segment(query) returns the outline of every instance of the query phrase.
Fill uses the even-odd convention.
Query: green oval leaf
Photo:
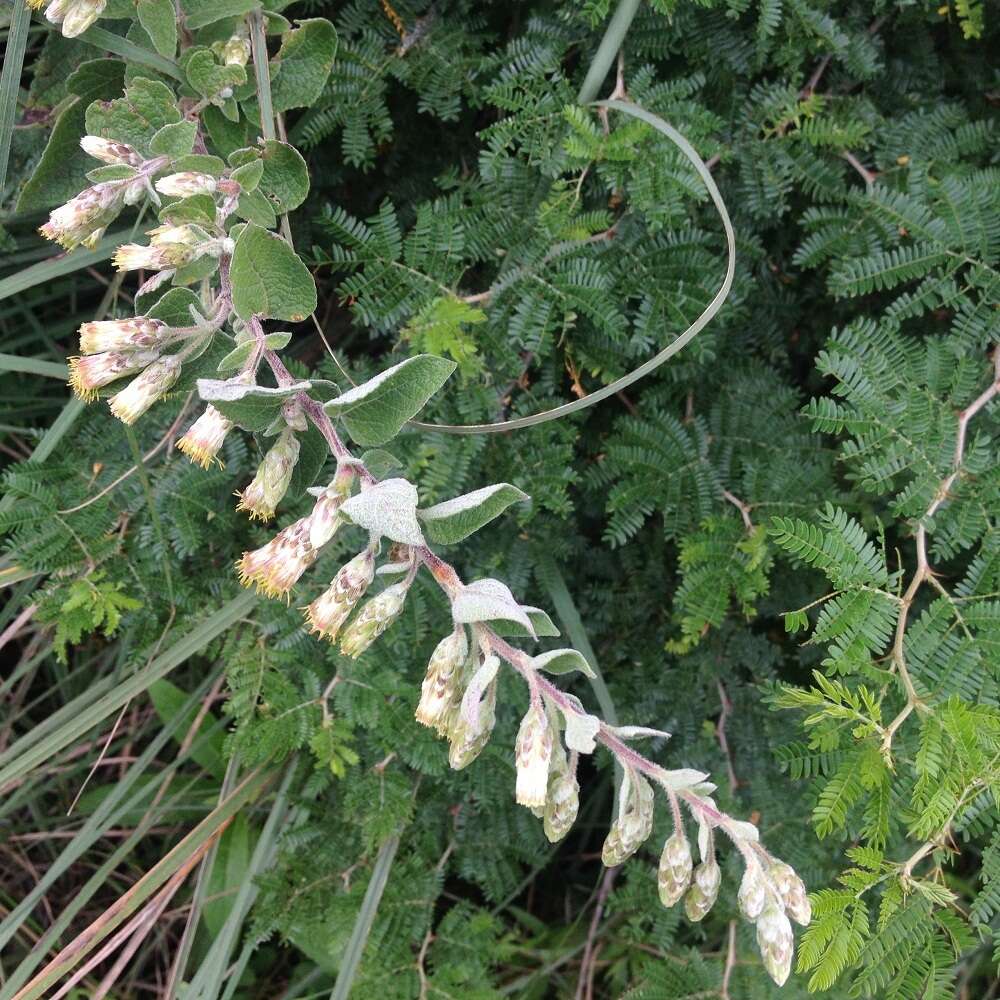
[[[506,483],[488,486],[417,512],[425,524],[428,537],[433,541],[442,544],[453,544],[465,538],[498,516],[511,504],[529,499],[528,495],[516,487]]]
[[[317,301],[315,284],[311,274],[300,259],[283,239],[250,222],[242,231],[236,241],[230,271],[233,294],[233,306],[240,318],[246,322],[254,315],[299,323],[315,310]]]
[[[324,405],[328,413],[342,418],[353,439],[361,446],[379,446],[391,440],[406,422],[417,413],[455,370],[455,363],[432,355],[420,355],[397,364]]]

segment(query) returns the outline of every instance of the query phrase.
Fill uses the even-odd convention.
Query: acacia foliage
[[[1000,554],[996,403],[987,396],[997,381],[1000,197],[989,51],[998,39],[981,6],[731,1],[641,5],[622,50],[625,93],[678,126],[713,166],[740,238],[736,284],[723,312],[683,353],[616,402],[512,436],[464,437],[410,430],[388,447],[426,506],[501,479],[533,497],[455,550],[463,572],[502,575],[523,598],[547,607],[561,566],[621,718],[672,731],[657,757],[722,775],[720,801],[735,813],[757,812],[764,839],[803,872],[816,913],[786,995],[827,988],[832,996],[941,997],[988,992],[998,915],[997,787]],[[457,362],[457,382],[425,410],[426,421],[476,422],[535,412],[622,375],[684,330],[719,286],[724,242],[697,178],[671,145],[642,123],[577,107],[575,97],[612,5],[309,4],[286,13],[331,18],[340,43],[328,82],[286,125],[310,165],[310,199],[290,217],[292,236],[319,281],[320,322],[338,357],[331,361],[310,326],[293,327],[293,374],[361,381],[406,354],[435,353]],[[612,771],[600,757],[585,791],[584,823],[550,863],[536,821],[510,801],[510,747],[520,712],[500,713],[494,741],[472,769],[452,775],[440,747],[411,721],[421,672],[445,615],[439,594],[416,587],[397,626],[357,664],[304,635],[297,612],[263,602],[201,661],[227,676],[227,751],[247,767],[296,763],[308,775],[294,786],[296,820],[278,842],[243,930],[247,942],[283,942],[250,960],[257,977],[336,973],[380,845],[402,836],[354,988],[360,996],[437,994],[492,997],[501,988],[574,990],[596,870],[587,859],[604,834]],[[91,675],[141,668],[169,625],[193,625],[235,593],[231,561],[268,535],[237,517],[228,494],[246,483],[258,458],[251,438],[227,440],[224,470],[197,471],[176,454],[159,457],[99,500],[76,509],[133,466],[136,449],[104,413],[88,412],[46,462],[15,465],[4,485],[16,502],[3,514],[10,560],[36,574],[18,596],[36,603],[73,669],[59,705]],[[624,868],[608,898],[597,987],[609,996],[679,997],[722,990],[736,895],[730,887],[700,931],[657,907],[653,856]],[[23,127],[15,131],[7,204],[27,213],[73,195],[71,164],[39,181],[38,161],[51,124],[142,73],[126,61],[83,67],[95,51],[54,34],[29,51]],[[79,272],[1,302],[7,351],[60,360],[100,291]],[[10,424],[44,428],[56,414],[52,387],[7,376]],[[730,996],[773,995],[738,924]],[[28,216],[8,217],[12,273],[34,252]],[[173,421],[176,405],[138,427],[136,448],[151,449]],[[324,726],[322,689],[339,672],[329,703],[337,724]],[[307,511],[300,490],[289,495],[287,517]],[[91,591],[81,600],[80,577],[95,565]],[[175,675],[192,691],[202,672]]]

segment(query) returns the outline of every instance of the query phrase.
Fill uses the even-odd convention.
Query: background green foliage
[[[736,227],[740,255],[732,294],[714,323],[658,373],[593,410],[514,434],[463,437],[410,429],[387,446],[427,506],[492,482],[509,481],[533,497],[447,553],[464,575],[502,577],[525,602],[553,610],[553,570],[564,575],[621,720],[672,731],[650,751],[662,762],[712,771],[725,809],[758,822],[764,842],[795,866],[814,893],[814,925],[800,938],[799,967],[781,996],[931,998],[996,996],[999,917],[1000,485],[995,401],[972,417],[955,470],[959,414],[992,385],[1000,318],[997,26],[986,5],[785,0],[656,0],[640,6],[622,51],[626,94],[676,125],[711,163]],[[46,869],[60,872],[50,906],[86,885],[66,917],[75,931],[104,909],[257,766],[287,776],[225,832],[207,885],[180,891],[211,895],[191,946],[197,997],[329,996],[379,856],[392,864],[353,986],[353,997],[569,997],[592,976],[594,997],[777,997],[736,908],[739,859],[724,855],[722,898],[704,924],[692,925],[657,904],[654,856],[670,825],[663,814],[646,850],[609,881],[597,861],[614,794],[606,756],[583,768],[581,820],[557,849],[513,797],[512,743],[525,694],[507,677],[494,740],[468,771],[449,772],[444,747],[412,720],[424,665],[448,618],[442,597],[418,581],[397,625],[357,663],[305,634],[297,609],[248,598],[217,631],[214,613],[238,594],[232,562],[274,533],[235,514],[233,498],[260,458],[251,437],[229,435],[222,467],[202,472],[168,446],[195,409],[183,392],[129,432],[96,406],[80,415],[58,381],[1,365],[6,603],[0,623],[19,658],[1,685],[0,772],[3,849],[0,918],[14,911]],[[289,223],[319,285],[318,322],[290,326],[293,374],[354,382],[424,350],[450,357],[460,368],[421,419],[459,424],[533,413],[618,378],[685,330],[722,281],[724,240],[699,179],[673,146],[642,122],[577,107],[574,98],[612,11],[610,2],[396,3],[402,38],[382,3],[297,0],[284,16],[330,18],[340,42],[323,88],[294,75],[309,36],[288,35],[274,100],[309,168],[312,189]],[[2,204],[0,314],[4,353],[53,363],[73,352],[75,328],[100,309],[130,315],[101,250],[41,273],[29,271],[52,252],[33,235],[46,210],[79,190],[85,159],[74,150],[87,103],[120,95],[123,64],[32,22]],[[61,743],[57,729],[204,624],[212,634],[153,697]],[[142,948],[113,996],[141,997],[180,945],[182,917]],[[0,923],[8,977],[53,918],[42,904],[22,924]],[[91,820],[102,830],[147,824],[144,838],[86,840]],[[338,535],[316,570],[326,580],[352,551]],[[933,574],[910,595],[921,525]],[[238,970],[224,994],[217,950],[227,933]],[[64,814],[108,739],[107,754],[69,820]],[[218,144],[241,126],[210,110],[206,120]],[[309,509],[300,485],[278,516],[283,525]],[[90,847],[59,869],[66,830]],[[597,962],[583,961],[598,892]],[[588,706],[597,704],[585,678],[563,678]],[[53,749],[49,765],[23,768],[33,746]],[[177,772],[169,793],[152,802],[155,782]],[[66,144],[40,159],[52,129]],[[103,862],[117,874],[86,882]]]

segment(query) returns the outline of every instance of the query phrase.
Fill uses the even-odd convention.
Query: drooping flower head
[[[780,894],[786,910],[790,917],[803,926],[807,926],[811,919],[811,905],[807,895],[806,888],[801,879],[790,865],[776,860],[769,868],[768,875]]]
[[[767,886],[763,870],[757,861],[749,859],[740,886],[738,894],[738,903],[741,913],[749,920],[754,921],[761,915],[767,900]]]
[[[210,404],[177,443],[178,450],[187,455],[191,461],[207,469],[212,462],[217,460],[217,456],[222,447],[226,436],[235,424]]]
[[[455,630],[440,641],[431,655],[421,689],[421,694],[415,714],[416,720],[423,725],[437,729],[440,735],[444,735],[451,721],[448,717],[449,709],[461,700],[460,684],[464,665],[468,656],[468,643],[464,627],[456,626]]]
[[[52,211],[48,221],[38,229],[42,235],[69,250],[81,245],[92,246],[101,238],[107,225],[117,217],[123,205],[124,189],[122,183],[113,181],[100,183],[87,188],[68,202]]]
[[[155,361],[123,389],[110,398],[109,405],[112,413],[126,424],[132,424],[169,390],[180,375],[182,363],[176,356],[168,356]]]
[[[159,346],[167,327],[164,322],[143,316],[127,319],[84,322],[80,328],[80,350],[82,354],[89,355],[108,351],[149,350]]]
[[[248,511],[251,519],[269,520],[288,489],[299,453],[300,446],[298,440],[290,429],[285,429],[265,455],[251,483],[238,495],[241,499],[236,509]]]
[[[544,807],[547,795],[549,771],[553,744],[552,730],[543,705],[539,702],[530,707],[521,722],[515,744],[516,783],[515,794],[517,803],[533,808]]]
[[[372,547],[368,547],[342,566],[327,589],[305,609],[307,621],[311,631],[333,642],[358,602],[367,590],[374,578],[375,551]]]
[[[658,872],[658,889],[661,902],[666,908],[676,904],[687,890],[691,882],[693,862],[690,844],[683,830],[678,828],[665,842],[661,855]]]
[[[51,23],[61,25],[61,31],[64,37],[73,38],[83,33],[103,12],[106,6],[106,0],[54,0],[46,6],[45,17]],[[33,9],[38,9],[45,5],[45,0],[29,0],[29,4]]]
[[[618,812],[602,848],[602,862],[607,868],[620,864],[637,851],[651,833],[654,813],[654,792],[645,778],[626,765],[619,793]]]
[[[211,194],[215,192],[217,187],[216,179],[208,174],[190,171],[170,174],[156,181],[155,186],[156,190],[165,195],[183,198],[198,194]]]
[[[568,761],[560,741],[555,740],[550,768],[547,794],[543,817],[543,831],[550,842],[555,843],[564,838],[575,821],[579,808],[579,784],[576,777],[576,754]]]
[[[757,941],[765,967],[771,977],[778,986],[783,985],[787,979],[790,971],[794,947],[794,940],[791,925],[782,908],[774,903],[769,903],[757,921]]]
[[[278,533],[272,540],[257,550],[245,552],[237,565],[240,575],[240,582],[245,586],[256,585],[258,592],[271,597],[286,596],[302,575],[315,561],[317,554],[309,540],[309,516],[299,519]]]
[[[695,869],[692,884],[685,897],[685,911],[690,921],[697,922],[703,919],[711,909],[717,899],[721,882],[721,870],[715,859],[710,857]]]
[[[80,146],[89,155],[111,165],[125,165],[137,167],[143,163],[143,159],[133,147],[127,144],[87,134],[80,139]]]
[[[373,642],[385,632],[401,613],[409,587],[408,581],[402,581],[388,587],[366,603],[344,632],[340,644],[341,652],[355,659],[369,648]]]
[[[140,372],[159,357],[156,352],[140,352],[109,351],[82,357],[72,357],[68,359],[69,377],[69,384],[77,396],[86,401],[96,399],[99,389],[122,377]]]

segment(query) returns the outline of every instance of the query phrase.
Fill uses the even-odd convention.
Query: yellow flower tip
[[[262,508],[257,506],[253,501],[247,502],[244,499],[244,494],[238,491],[233,494],[241,499],[236,508],[239,511],[247,511],[251,521],[259,520],[264,524],[273,518],[275,513],[274,509]]]
[[[211,451],[184,436],[177,443],[177,448],[188,457],[191,462],[207,470],[215,462],[220,468],[224,468],[224,463],[210,452]]]
[[[86,384],[84,372],[81,366],[82,359],[78,357],[72,357],[67,360],[69,374],[68,383],[76,396],[85,402],[92,402],[99,396],[97,387]]]
[[[26,0],[27,6],[33,10],[37,10],[44,6],[49,0]]]
[[[111,412],[115,417],[128,426],[134,425],[140,414],[133,409],[128,405],[114,398],[109,401],[109,408]]]

